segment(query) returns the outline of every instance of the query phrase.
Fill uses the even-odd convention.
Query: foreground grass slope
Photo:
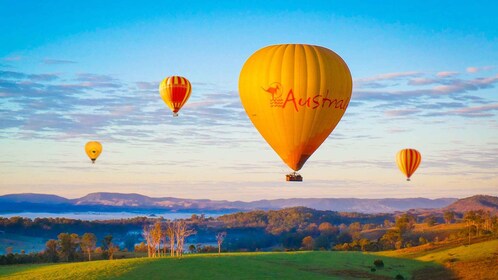
[[[19,279],[162,279],[166,278],[181,279],[309,279],[356,279],[360,278],[375,279],[393,279],[396,275],[401,274],[408,280],[419,271],[429,268],[433,271],[444,270],[440,265],[415,260],[400,258],[382,257],[385,267],[371,272],[374,260],[380,257],[373,254],[364,254],[357,252],[296,252],[294,253],[239,253],[216,255],[189,255],[181,259],[167,258],[149,259],[145,258],[108,261],[98,261],[79,263],[48,265],[21,265],[4,268],[0,267],[0,278]]]
[[[491,240],[470,245],[458,245],[450,244],[446,247],[442,246],[435,248],[431,248],[431,245],[427,245],[394,251],[377,253],[377,255],[395,257],[409,258],[426,262],[432,262],[440,264],[447,268],[457,279],[498,279],[498,240]]]

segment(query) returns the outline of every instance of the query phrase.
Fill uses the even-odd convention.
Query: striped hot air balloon
[[[179,76],[171,76],[166,78],[160,83],[159,90],[161,96],[163,100],[166,104],[172,111],[174,117],[178,116],[178,112],[187,101],[189,99],[191,92],[191,84],[186,78]]]
[[[401,171],[402,173],[406,175],[407,179],[407,181],[410,181],[410,178],[417,169],[420,164],[422,159],[421,155],[417,150],[413,149],[403,149],[397,153],[396,160],[398,167]]]

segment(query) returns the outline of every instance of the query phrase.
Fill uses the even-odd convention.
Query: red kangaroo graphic
[[[268,87],[268,89],[265,89],[262,87],[263,90],[271,94],[272,96],[272,100],[274,99],[274,95],[278,92],[279,88],[279,87],[278,83],[277,85],[274,86],[276,87]]]

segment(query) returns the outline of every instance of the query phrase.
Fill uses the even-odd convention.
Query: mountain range
[[[101,192],[89,194],[80,198],[70,199],[54,195],[26,193],[20,194],[12,194],[0,196],[0,213],[35,212],[50,212],[101,211],[105,212],[124,211],[158,211],[219,212],[228,211],[273,210],[299,206],[309,207],[318,210],[328,210],[344,212],[385,213],[415,209],[444,209],[458,211],[466,211],[476,209],[484,209],[498,212],[498,197],[479,195],[464,199],[448,198],[431,199],[423,198],[403,198],[399,199],[393,198],[375,199],[339,198],[300,198],[265,200],[261,200],[249,202],[201,199],[188,199],[168,197],[156,198],[138,194],[108,193]]]

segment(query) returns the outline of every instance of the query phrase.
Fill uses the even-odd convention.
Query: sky
[[[404,197],[463,197],[479,194],[498,195],[498,28],[497,1],[224,1],[26,1],[2,0],[0,6],[0,195],[14,193],[49,193],[75,199],[92,192],[138,193],[155,197],[203,198],[221,200],[251,200],[302,197],[346,197],[369,198]],[[238,79],[243,64],[255,51],[266,46],[285,43],[299,43],[323,46],[339,54],[349,66],[353,79],[352,100],[340,123],[300,171],[304,178],[302,183],[285,183],[285,176],[290,170],[259,134],[246,115],[239,98]],[[175,119],[159,96],[158,87],[161,80],[170,75],[186,76],[192,83],[192,96]],[[406,182],[394,161],[397,150],[413,147],[422,153],[422,163],[410,182]],[[92,139],[103,143],[103,153],[93,166],[84,152],[84,144]]]

